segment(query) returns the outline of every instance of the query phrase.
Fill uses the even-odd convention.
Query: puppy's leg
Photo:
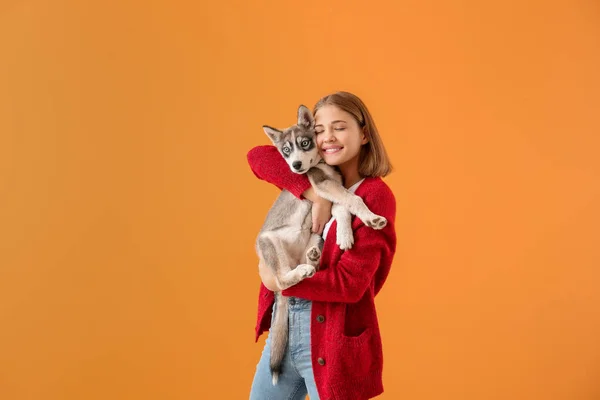
[[[360,219],[368,226],[375,229],[383,229],[387,224],[387,220],[382,216],[377,215],[370,211],[361,198],[350,192],[337,182],[329,177],[321,170],[317,168],[313,168],[307,173],[312,185],[319,196],[327,199],[335,203],[340,204],[349,210],[351,214],[355,215]]]
[[[284,290],[296,284],[307,277],[312,277],[316,271],[314,266],[307,264],[298,265],[295,269],[291,269],[290,265],[296,264],[287,256],[283,242],[275,236],[263,235],[258,240],[258,244],[265,263],[272,269],[279,290]]]
[[[336,236],[336,243],[342,250],[346,250],[351,248],[354,244],[354,240],[353,233],[351,225],[351,215],[350,211],[340,204],[336,204],[334,203],[332,207],[332,214],[335,218],[337,223]]]
[[[266,264],[263,258],[262,253],[259,256],[259,275],[263,284],[267,288],[272,291],[278,291],[279,289],[277,285],[275,276],[273,271],[271,267]]]
[[[295,285],[305,279],[311,277],[315,274],[317,269],[313,265],[307,264],[300,264],[294,269],[286,273],[282,273],[278,278],[278,284],[281,289],[279,290],[284,290],[290,287]]]
[[[315,234],[311,234],[307,247],[306,256],[306,264],[313,265],[318,272],[320,259],[324,242],[322,236]]]

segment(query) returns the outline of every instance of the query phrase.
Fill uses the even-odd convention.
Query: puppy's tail
[[[276,300],[275,317],[271,329],[271,343],[270,366],[273,386],[277,384],[280,373],[281,373],[282,363],[285,353],[288,337],[288,305],[287,298],[281,295],[281,293],[276,293]]]

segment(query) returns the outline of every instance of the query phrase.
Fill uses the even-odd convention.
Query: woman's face
[[[321,155],[326,163],[333,166],[342,166],[350,162],[355,162],[358,167],[358,158],[361,148],[367,141],[363,131],[354,117],[350,114],[333,105],[325,105],[318,110],[315,115],[315,129],[317,136],[317,144]]]

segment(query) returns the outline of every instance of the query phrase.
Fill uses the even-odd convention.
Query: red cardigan
[[[383,230],[374,230],[366,226],[355,216],[352,221],[355,243],[351,250],[342,251],[336,243],[336,221],[333,222],[326,238],[320,264],[320,269],[315,275],[284,291],[283,295],[304,298],[312,301],[311,347],[313,371],[321,400],[365,400],[383,393],[382,375],[383,361],[382,346],[374,299],[387,278],[396,248],[395,220],[396,208],[395,197],[387,185],[379,178],[366,178],[354,193],[361,197],[372,212],[385,217],[389,222]],[[311,186],[306,176],[293,173],[276,148],[270,145],[254,147],[248,154],[248,161],[252,170],[257,177],[292,193],[299,198]],[[259,294],[255,341],[264,331],[269,330],[274,296],[261,282]]]

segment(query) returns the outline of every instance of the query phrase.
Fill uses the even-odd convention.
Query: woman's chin
[[[333,154],[324,154],[323,156],[323,160],[329,165],[336,166],[343,162],[342,158],[339,153],[335,153]]]

